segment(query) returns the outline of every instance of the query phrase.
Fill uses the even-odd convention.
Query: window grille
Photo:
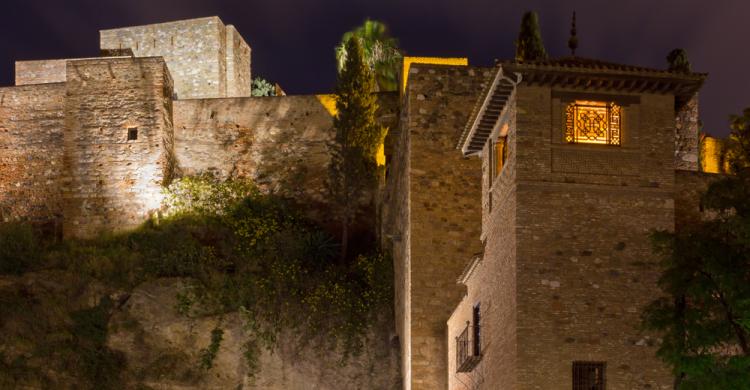
[[[577,361],[573,363],[573,390],[605,390],[606,382],[606,362],[593,362]]]
[[[481,316],[479,303],[473,307],[472,316],[474,323],[473,325],[467,321],[466,326],[459,336],[456,339],[456,362],[457,372],[469,372],[473,370],[482,358],[481,335]]]
[[[565,133],[564,138],[566,143],[598,144],[619,146],[621,143],[621,107],[614,103],[610,103],[594,101],[576,101],[571,103],[566,107],[565,116]]]

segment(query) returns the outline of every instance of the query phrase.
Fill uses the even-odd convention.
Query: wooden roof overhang
[[[469,121],[462,134],[456,148],[461,150],[464,156],[472,155],[481,151],[497,125],[516,86],[521,80],[521,74],[514,74],[513,78],[506,76],[503,67],[498,66],[496,71],[491,81],[487,83],[475,106]]]
[[[682,73],[625,65],[574,57],[569,57],[556,60],[523,63],[519,62],[501,62],[497,64],[498,70],[492,82],[487,85],[482,93],[462,135],[457,146],[466,157],[480,152],[501,119],[501,113],[515,88],[523,79],[524,85],[535,86],[551,86],[560,88],[584,90],[590,92],[616,91],[622,93],[646,93],[671,94],[675,96],[678,105],[687,101],[699,91],[708,74],[701,73]],[[516,74],[516,81],[506,78],[505,74]]]

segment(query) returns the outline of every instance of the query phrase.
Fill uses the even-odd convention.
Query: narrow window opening
[[[606,362],[597,362],[575,361],[573,364],[573,390],[605,390],[606,382]]]
[[[138,128],[134,128],[128,128],[127,139],[128,141],[137,140],[138,136]]]

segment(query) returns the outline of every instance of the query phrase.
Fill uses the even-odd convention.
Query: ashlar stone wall
[[[395,145],[387,184],[390,204],[384,220],[391,228],[396,278],[396,303],[397,329],[401,341],[402,371],[406,389],[443,389],[447,387],[446,374],[447,367],[446,322],[453,308],[461,299],[463,288],[455,283],[465,265],[481,248],[479,239],[481,223],[480,205],[481,169],[478,161],[463,158],[454,145],[466,122],[483,83],[489,75],[489,69],[465,67],[415,64],[409,70],[408,84],[402,102],[402,118],[398,141]]]
[[[163,58],[118,58],[69,61],[67,68],[67,88],[64,106],[65,114],[63,199],[64,231],[66,236],[90,237],[102,232],[132,228],[143,222],[151,211],[159,209],[162,196],[162,185],[170,180],[173,170],[172,81]],[[134,140],[131,131],[138,132]]]
[[[102,50],[112,50],[131,49],[136,57],[160,56],[164,58],[174,81],[174,91],[177,99],[250,96],[250,48],[233,26],[225,26],[219,17],[203,18],[140,26],[104,30],[100,31],[100,46]]]

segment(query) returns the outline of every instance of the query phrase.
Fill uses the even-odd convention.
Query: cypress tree
[[[533,11],[528,11],[523,15],[518,38],[516,42],[516,61],[537,61],[547,59],[547,54],[543,42],[537,13]]]
[[[375,117],[378,106],[374,92],[376,87],[374,76],[365,59],[364,52],[359,39],[353,38],[346,43],[347,58],[343,68],[339,74],[336,89],[336,100],[337,114],[334,120],[335,138],[331,146],[331,162],[329,168],[329,188],[336,211],[336,216],[341,227],[341,261],[346,260],[349,235],[349,228],[368,189],[373,189],[377,181],[377,167],[375,158],[378,147],[385,135],[385,129],[376,123]]]

